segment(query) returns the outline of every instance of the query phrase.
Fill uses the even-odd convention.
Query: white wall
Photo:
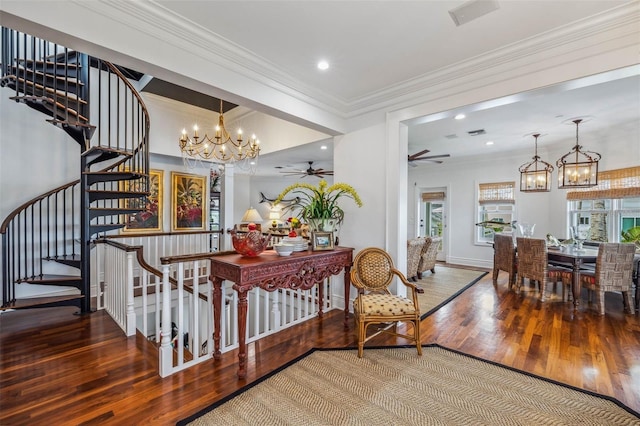
[[[29,107],[8,99],[16,93],[8,88],[1,88],[0,93],[0,162],[0,220],[4,219],[10,212],[25,202],[40,194],[79,178],[80,168],[80,146],[67,133],[47,122],[48,116]]]
[[[516,193],[516,220],[536,224],[535,237],[544,238],[548,232],[560,238],[567,238],[566,190],[558,189],[556,184],[557,170],[552,175],[554,182],[550,193],[523,193],[519,191],[519,165],[530,160],[533,152],[519,151],[509,155],[486,155],[465,161],[448,160],[441,164],[431,164],[409,169],[408,210],[408,222],[414,225],[417,199],[414,190],[414,183],[419,187],[449,187],[448,200],[449,211],[448,220],[449,243],[446,255],[447,261],[455,264],[474,265],[488,267],[492,265],[493,251],[489,245],[474,245],[474,238],[476,218],[476,188],[478,183],[485,182],[515,181],[518,189]],[[586,149],[598,152],[602,155],[600,171],[640,165],[640,122],[629,123],[625,129],[611,129],[605,134],[590,134],[586,129],[582,129],[580,143]],[[538,150],[542,159],[553,164],[575,144],[575,139],[568,139],[550,150]]]

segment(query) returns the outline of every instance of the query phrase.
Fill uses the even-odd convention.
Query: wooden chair
[[[417,275],[418,279],[422,279],[422,273],[427,270],[430,270],[434,275],[437,255],[442,237],[426,237],[424,246],[423,246],[417,270]]]
[[[382,332],[401,337],[414,341],[419,355],[423,355],[420,340],[420,311],[416,294],[424,291],[407,280],[405,276],[394,267],[391,257],[383,250],[374,247],[364,249],[357,254],[354,260],[350,275],[352,284],[358,289],[358,295],[353,303],[358,342],[358,357],[362,357],[365,342]],[[391,294],[388,288],[395,277],[406,287],[410,294],[408,298]],[[397,322],[404,322],[413,324],[413,335],[397,333]],[[386,324],[375,333],[367,338],[367,327],[372,324]],[[394,326],[392,330],[390,324]]]
[[[635,245],[631,243],[601,243],[599,246],[595,269],[593,272],[585,271],[581,273],[580,277],[582,285],[587,288],[594,291],[597,295],[597,301],[600,315],[605,315],[605,305],[604,300],[605,292],[621,292],[623,296],[623,301],[625,305],[625,312],[634,313],[634,299],[632,294]]]
[[[507,272],[509,275],[508,285],[510,290],[515,285],[516,281],[517,269],[516,252],[512,236],[503,234],[494,234],[494,252],[493,275],[493,282],[496,283],[500,270]]]
[[[565,288],[570,285],[573,278],[573,272],[557,266],[549,265],[547,248],[545,239],[523,238],[517,237],[517,254],[518,270],[517,291],[519,291],[524,283],[525,278],[538,283],[540,288],[540,299],[544,302],[547,282],[552,279],[555,284],[561,279],[563,286],[563,300],[564,302]]]

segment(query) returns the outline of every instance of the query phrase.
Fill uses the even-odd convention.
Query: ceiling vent
[[[499,5],[497,1],[493,0],[475,0],[465,3],[458,7],[449,11],[449,13],[457,27],[473,20],[498,9],[499,9]]]
[[[482,135],[486,134],[486,131],[483,129],[477,129],[479,130],[474,130],[466,132],[471,136],[475,136]]]

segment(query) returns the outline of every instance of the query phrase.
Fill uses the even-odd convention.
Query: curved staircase
[[[149,114],[140,95],[115,65],[53,43],[7,28],[2,28],[2,71],[0,96],[10,95],[10,98],[45,114],[48,122],[67,133],[80,146],[79,179],[48,191],[19,206],[8,215],[0,226],[2,238],[2,310],[69,305],[78,306],[82,313],[91,312],[92,284],[90,252],[95,238],[125,226],[128,215],[139,211],[140,202],[128,204],[132,200],[143,201],[148,193],[149,151]],[[66,287],[62,295],[21,298],[17,296],[19,285]],[[63,265],[69,274],[51,274],[51,263]],[[92,277],[96,292],[93,297],[99,296],[100,277]],[[71,142],[68,149],[78,149]]]

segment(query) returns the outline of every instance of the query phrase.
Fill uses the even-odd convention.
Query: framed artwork
[[[125,227],[121,229],[121,233],[162,232],[163,224],[163,181],[164,175],[162,170],[152,170],[149,171],[149,195],[143,199],[124,199],[120,201],[120,206],[124,208],[141,208],[140,212],[133,214],[129,214],[125,215]],[[120,189],[124,191],[143,191],[143,180],[130,180],[120,182]]]
[[[206,230],[206,217],[205,210],[206,206],[205,201],[206,199],[207,177],[203,176],[177,172],[171,172],[171,179],[172,190],[171,197],[171,223],[172,231],[191,231]]]
[[[329,250],[333,250],[334,248],[333,232],[318,232],[314,231],[311,236],[312,244],[312,250],[314,251]]]

